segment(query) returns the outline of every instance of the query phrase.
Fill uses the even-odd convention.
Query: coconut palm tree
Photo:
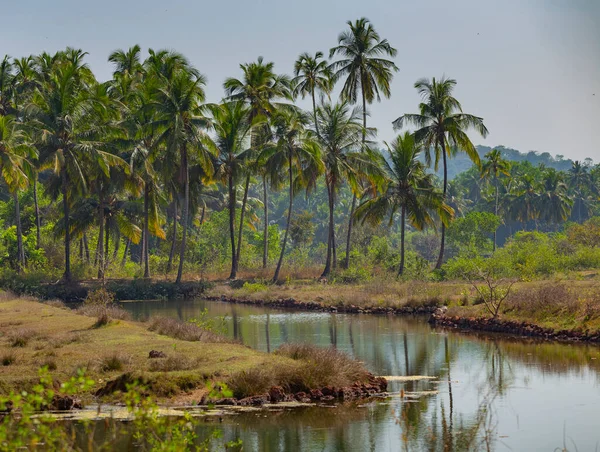
[[[327,63],[323,58],[323,53],[318,51],[313,58],[309,53],[304,53],[299,56],[295,63],[294,70],[295,77],[292,79],[293,93],[296,98],[299,94],[304,99],[306,95],[311,95],[313,110],[313,119],[317,133],[319,133],[317,117],[316,90],[329,94],[332,88],[332,75]]]
[[[168,59],[174,59],[178,62],[186,60],[179,55],[169,55],[160,65],[160,70],[165,69],[164,73],[159,73],[162,82],[156,93],[153,105],[156,113],[156,118],[151,125],[162,132],[157,139],[157,143],[164,146],[166,153],[165,158],[177,163],[178,172],[177,176],[183,188],[182,196],[183,200],[182,219],[183,230],[179,264],[176,283],[180,283],[182,278],[184,260],[187,243],[187,231],[189,227],[190,185],[189,171],[191,161],[197,161],[207,174],[212,174],[213,169],[212,158],[212,146],[205,145],[210,141],[205,132],[209,124],[208,120],[201,115],[201,104],[204,100],[204,90],[205,80],[203,76],[187,64],[174,63]]]
[[[21,224],[19,200],[19,191],[27,187],[28,183],[27,173],[31,174],[29,163],[26,158],[34,156],[32,149],[28,144],[26,135],[12,116],[8,115],[6,116],[0,116],[0,173],[9,190],[13,197],[15,205],[15,218],[17,233],[17,270],[20,271],[24,268],[25,262],[25,256],[23,244],[23,237]]]
[[[14,76],[13,71],[13,66],[9,56],[6,54],[0,62],[0,116],[6,115],[12,112],[13,90],[13,80]]]
[[[419,161],[419,155],[422,149],[414,136],[407,132],[394,139],[390,145],[386,143],[390,160],[383,159],[383,163],[388,180],[387,185],[381,194],[364,202],[357,208],[355,216],[357,220],[367,221],[375,225],[380,223],[384,218],[389,217],[390,227],[393,223],[395,214],[400,210],[401,250],[401,259],[398,271],[398,276],[403,273],[405,266],[405,224],[407,219],[414,228],[420,230],[427,226],[435,224],[435,215],[439,216],[443,224],[447,224],[455,212],[444,203],[444,196],[435,186],[432,174],[426,174],[423,163]]]
[[[586,204],[586,199],[591,195],[596,197],[599,193],[599,189],[595,185],[588,167],[584,165],[579,161],[574,161],[568,172],[567,180],[572,191],[575,196],[575,203],[577,207],[577,221],[582,224],[584,214],[583,216],[582,208],[586,210],[586,216],[589,211]]]
[[[343,182],[347,182],[354,191],[360,191],[360,182],[370,179],[375,182],[381,182],[382,176],[378,158],[367,148],[363,148],[362,139],[363,135],[369,138],[375,135],[375,129],[364,130],[361,120],[362,112],[360,108],[353,108],[346,100],[334,105],[327,103],[319,107],[316,112],[315,136],[322,149],[322,157],[325,167],[325,182],[327,190],[329,214],[328,241],[326,264],[321,277],[325,279],[336,265],[336,255],[334,213],[337,193]]]
[[[104,150],[106,143],[107,124],[101,120],[107,111],[106,103],[109,98],[102,92],[104,88],[98,85],[90,69],[83,61],[85,53],[76,49],[68,49],[53,56],[51,65],[45,69],[49,72],[41,74],[41,84],[35,91],[30,102],[26,107],[31,129],[35,132],[34,141],[38,150],[40,165],[52,169],[53,174],[45,182],[49,194],[55,199],[62,197],[63,208],[65,263],[64,280],[71,281],[70,249],[71,235],[70,208],[77,196],[87,190],[88,170],[97,169],[109,177],[109,166],[120,163],[117,157]]]
[[[569,218],[573,204],[573,199],[569,197],[567,185],[564,180],[564,173],[558,171],[552,168],[547,168],[543,175],[543,179],[542,188],[539,199],[539,205],[540,219],[551,224],[556,224],[565,221]]]
[[[296,193],[302,188],[308,191],[314,188],[317,179],[324,169],[318,145],[309,135],[307,128],[310,121],[308,115],[299,110],[282,111],[277,113],[273,119],[275,130],[275,141],[264,149],[260,158],[267,162],[266,166],[271,171],[270,176],[276,182],[282,176],[280,168],[287,167],[287,180],[289,192],[289,200],[285,230],[278,262],[273,278],[273,283],[278,281],[285,252],[293,206],[293,200]]]
[[[240,79],[228,78],[224,83],[224,88],[229,100],[236,100],[246,102],[249,106],[249,120],[253,123],[256,117],[263,116],[268,119],[272,117],[278,109],[290,107],[286,104],[282,104],[279,100],[292,98],[289,78],[284,75],[277,75],[274,71],[274,62],[263,63],[263,57],[259,57],[256,62],[240,65],[244,76]],[[268,195],[267,180],[268,170],[260,171],[262,177],[264,214],[263,229],[263,268],[266,268],[268,261]],[[240,217],[236,258],[239,262],[240,256],[243,224],[248,196],[248,190],[253,168],[247,168],[244,187],[244,192]],[[267,124],[263,123],[254,128],[251,137],[250,149],[258,155],[260,146],[265,143],[270,134]]]
[[[341,91],[341,98],[353,104],[359,100],[359,91],[362,102],[363,128],[363,146],[366,140],[367,120],[367,104],[371,104],[375,99],[379,102],[382,94],[388,99],[391,95],[390,85],[394,72],[399,70],[392,60],[385,59],[385,57],[395,57],[398,51],[390,45],[387,40],[381,38],[367,18],[361,18],[354,22],[348,21],[349,30],[342,32],[338,37],[338,45],[330,50],[329,57],[339,56],[339,60],[332,63],[329,68],[333,74],[333,81],[336,82],[342,78],[345,78],[343,87]],[[356,192],[354,192],[349,218],[344,267],[348,269],[350,252],[350,243],[354,210],[356,206]]]
[[[453,95],[453,91],[456,84],[456,80],[443,78],[439,80],[420,79],[415,83],[415,87],[424,101],[419,106],[419,114],[406,114],[396,119],[393,124],[396,129],[403,128],[406,124],[416,126],[415,139],[424,146],[426,162],[432,164],[431,151],[435,154],[435,167],[436,171],[441,158],[443,162],[443,192],[445,200],[448,185],[447,160],[458,152],[465,152],[472,161],[479,167],[480,163],[479,156],[475,147],[465,132],[471,127],[483,137],[487,137],[488,131],[483,122],[482,118],[469,114],[463,113],[461,104]],[[445,231],[446,227],[442,222],[440,252],[436,265],[436,269],[440,268],[443,263],[445,243]]]
[[[236,279],[239,264],[235,242],[236,187],[243,172],[249,150],[248,141],[253,125],[250,119],[250,107],[241,101],[232,101],[217,105],[213,104],[208,106],[212,118],[211,122],[215,135],[214,141],[218,150],[215,172],[215,178],[223,183],[227,187],[228,193],[229,227],[231,250],[231,271],[228,279]],[[255,121],[262,117],[257,115]]]
[[[483,164],[481,170],[481,178],[489,181],[493,181],[495,191],[494,202],[494,214],[498,217],[499,211],[499,180],[500,174],[510,178],[510,162],[502,158],[500,151],[496,150],[492,150],[485,155],[486,160]],[[495,252],[497,244],[497,230],[494,231],[493,251]]]

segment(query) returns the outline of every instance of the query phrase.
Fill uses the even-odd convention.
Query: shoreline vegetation
[[[34,391],[39,381],[38,369],[45,368],[57,386],[82,372],[95,383],[77,401],[59,393],[51,406],[55,409],[70,409],[92,401],[99,403],[120,403],[131,385],[137,384],[160,403],[175,405],[232,405],[251,406],[280,402],[324,402],[345,401],[369,397],[386,392],[387,381],[369,373],[362,364],[337,351],[306,345],[289,344],[270,354],[258,352],[195,324],[172,319],[154,318],[144,323],[131,321],[126,311],[101,298],[108,292],[96,291],[93,296],[97,298],[74,311],[57,301],[43,302],[3,293],[0,302],[0,394],[6,395],[13,391]]]

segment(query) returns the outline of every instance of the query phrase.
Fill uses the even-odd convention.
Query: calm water
[[[465,450],[469,444],[471,450],[486,450],[488,440],[493,450],[550,451],[566,446],[570,450],[589,451],[600,450],[600,347],[544,343],[511,339],[501,336],[461,334],[432,329],[423,318],[415,318],[319,313],[300,313],[200,300],[125,303],[125,307],[137,318],[145,318],[155,314],[183,319],[198,318],[206,308],[210,317],[224,316],[227,334],[256,349],[269,352],[287,342],[307,342],[322,346],[334,346],[360,359],[378,376],[432,376],[436,379],[391,383],[390,391],[404,390],[408,396],[403,399],[397,394],[386,400],[364,404],[352,404],[331,408],[316,408],[249,413],[228,418],[220,424],[226,439],[242,438],[245,450],[260,451],[297,450],[318,451]],[[203,424],[199,429],[211,429],[210,425]]]

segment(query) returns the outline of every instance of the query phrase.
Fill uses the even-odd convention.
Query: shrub
[[[106,325],[112,320],[131,320],[131,314],[119,306],[115,305],[87,304],[84,304],[77,309],[77,313],[90,317],[96,317],[97,320],[93,327],[100,327]]]
[[[322,348],[308,344],[284,344],[275,353],[299,361],[299,367],[284,367],[278,370],[278,384],[288,388],[293,392],[321,388],[328,385],[340,387],[347,386],[359,381],[363,381],[367,378],[368,374],[363,364],[348,355],[333,348]]]
[[[177,339],[187,341],[196,341],[212,343],[221,342],[230,342],[227,338],[213,332],[209,331],[189,322],[181,321],[173,318],[157,317],[150,318],[148,329],[162,335],[168,336]]]
[[[256,367],[251,369],[233,374],[227,381],[227,386],[233,393],[236,398],[242,398],[267,392],[269,388],[279,383],[273,373],[261,367]]]
[[[114,293],[110,292],[106,288],[102,287],[97,289],[89,291],[83,303],[87,305],[99,306],[103,306],[105,307],[113,304],[115,297]]]
[[[125,365],[128,360],[124,357],[116,353],[112,353],[114,354],[103,357],[100,361],[100,370],[104,372],[117,371],[122,371]]]

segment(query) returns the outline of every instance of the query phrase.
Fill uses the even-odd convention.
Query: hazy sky
[[[83,0],[19,0],[4,6],[0,32],[0,53],[21,56],[73,46],[89,52],[88,62],[101,80],[109,78],[112,70],[106,59],[111,51],[138,43],[143,48],[172,48],[185,54],[208,79],[207,96],[209,101],[218,101],[222,96],[222,81],[229,76],[240,76],[239,63],[254,61],[259,55],[275,62],[276,71],[291,73],[294,61],[301,52],[328,51],[336,42],[338,33],[346,27],[345,22],[364,16],[371,20],[380,34],[399,50],[396,63],[400,69],[392,83],[392,97],[372,106],[370,124],[378,128],[380,139],[390,140],[394,134],[390,122],[403,113],[415,112],[419,99],[412,85],[419,78],[446,75],[458,80],[456,95],[466,111],[483,117],[490,132],[487,141],[473,135],[474,142],[490,145],[503,145],[524,151],[535,150],[580,159],[588,157],[600,162],[600,0],[414,0],[410,1],[306,0],[300,1],[270,0],[210,1],[106,0],[90,2]]]

